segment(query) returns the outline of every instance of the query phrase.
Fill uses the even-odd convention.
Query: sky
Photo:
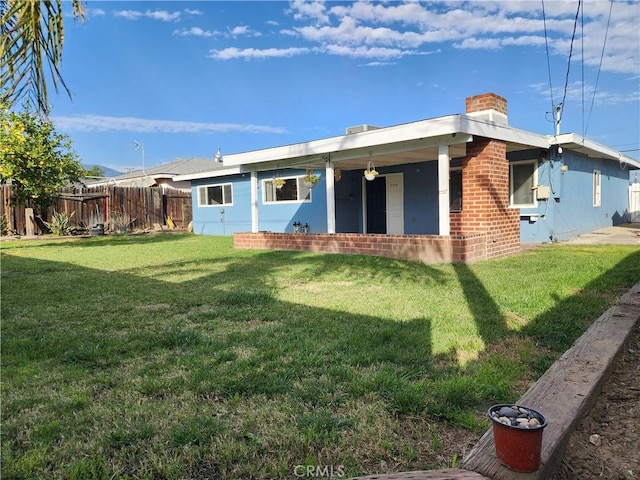
[[[640,153],[640,2],[592,0],[584,2],[560,0],[443,2],[389,1],[226,1],[87,1],[85,22],[72,19],[70,2],[65,2],[65,35],[61,73],[72,94],[71,101],[64,91],[51,95],[52,115],[57,131],[68,135],[82,163],[124,171],[152,167],[182,158],[213,158],[218,148],[225,155],[343,135],[347,127],[364,124],[388,126],[464,112],[466,97],[494,91],[508,100],[509,125],[536,133],[554,134],[553,107],[562,103],[561,133],[574,132],[639,159]]]

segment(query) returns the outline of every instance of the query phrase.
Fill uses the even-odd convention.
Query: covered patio
[[[224,157],[225,165],[246,167],[251,173],[252,232],[234,234],[234,247],[377,255],[433,263],[442,262],[470,262],[512,254],[519,250],[519,209],[509,208],[509,167],[506,153],[548,148],[547,137],[509,128],[507,124],[506,100],[492,93],[467,98],[466,114],[452,115],[384,128],[368,126],[351,127],[344,136]],[[336,229],[336,181],[348,172],[360,174],[370,165],[389,172],[395,167],[405,167],[424,162],[437,162],[437,233],[428,235],[405,234],[404,230],[388,228],[387,233],[371,233],[363,214],[361,232],[342,232]],[[258,217],[258,173],[269,169],[276,170],[284,168],[323,170],[326,193],[326,232],[303,234],[260,231]],[[462,173],[462,209],[451,210],[450,174],[454,164]],[[366,181],[362,176],[363,192],[362,208],[366,209],[364,189]]]

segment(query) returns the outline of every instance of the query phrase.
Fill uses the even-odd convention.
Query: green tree
[[[65,135],[56,133],[53,123],[45,117],[28,111],[17,113],[11,112],[0,106],[0,183],[11,182],[13,189],[13,200],[16,204],[31,207],[44,217],[49,206],[55,202],[57,193],[71,182],[77,181],[86,171],[81,165],[71,145],[71,140]]]
[[[85,175],[83,176],[90,177],[105,177],[105,173],[103,169],[99,166],[98,165],[94,165],[89,169],[87,169]]]
[[[3,90],[0,94],[0,101],[5,104],[16,105],[20,99],[28,99],[40,113],[49,114],[48,94],[45,67],[49,70],[53,86],[57,92],[60,83],[71,99],[71,94],[60,73],[64,37],[63,0],[0,0],[0,84]],[[74,18],[84,19],[84,9],[82,0],[71,0]]]

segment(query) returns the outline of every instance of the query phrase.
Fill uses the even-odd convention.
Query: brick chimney
[[[483,236],[484,240],[482,255],[476,253],[476,258],[496,258],[518,252],[520,247],[520,209],[509,207],[509,164],[506,154],[507,146],[504,140],[474,136],[473,141],[467,144],[465,157],[462,164],[462,212],[451,214],[451,235],[468,236]],[[503,125],[507,124],[507,102],[504,98],[491,93],[466,98],[466,115],[482,121]]]
[[[467,115],[473,117],[498,124],[504,125],[508,125],[507,112],[507,100],[504,98],[493,93],[487,93],[466,98],[466,111]]]

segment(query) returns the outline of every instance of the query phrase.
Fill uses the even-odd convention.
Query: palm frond
[[[0,82],[5,88],[0,94],[2,101],[13,105],[23,98],[32,103],[41,113],[47,114],[50,110],[47,77],[45,73],[45,64],[48,69],[49,77],[54,88],[58,93],[60,84],[71,99],[71,92],[61,75],[60,69],[64,39],[64,24],[62,8],[62,0],[0,0],[0,30],[2,37],[0,44]],[[84,19],[84,6],[82,0],[73,0],[73,11],[76,18]]]

